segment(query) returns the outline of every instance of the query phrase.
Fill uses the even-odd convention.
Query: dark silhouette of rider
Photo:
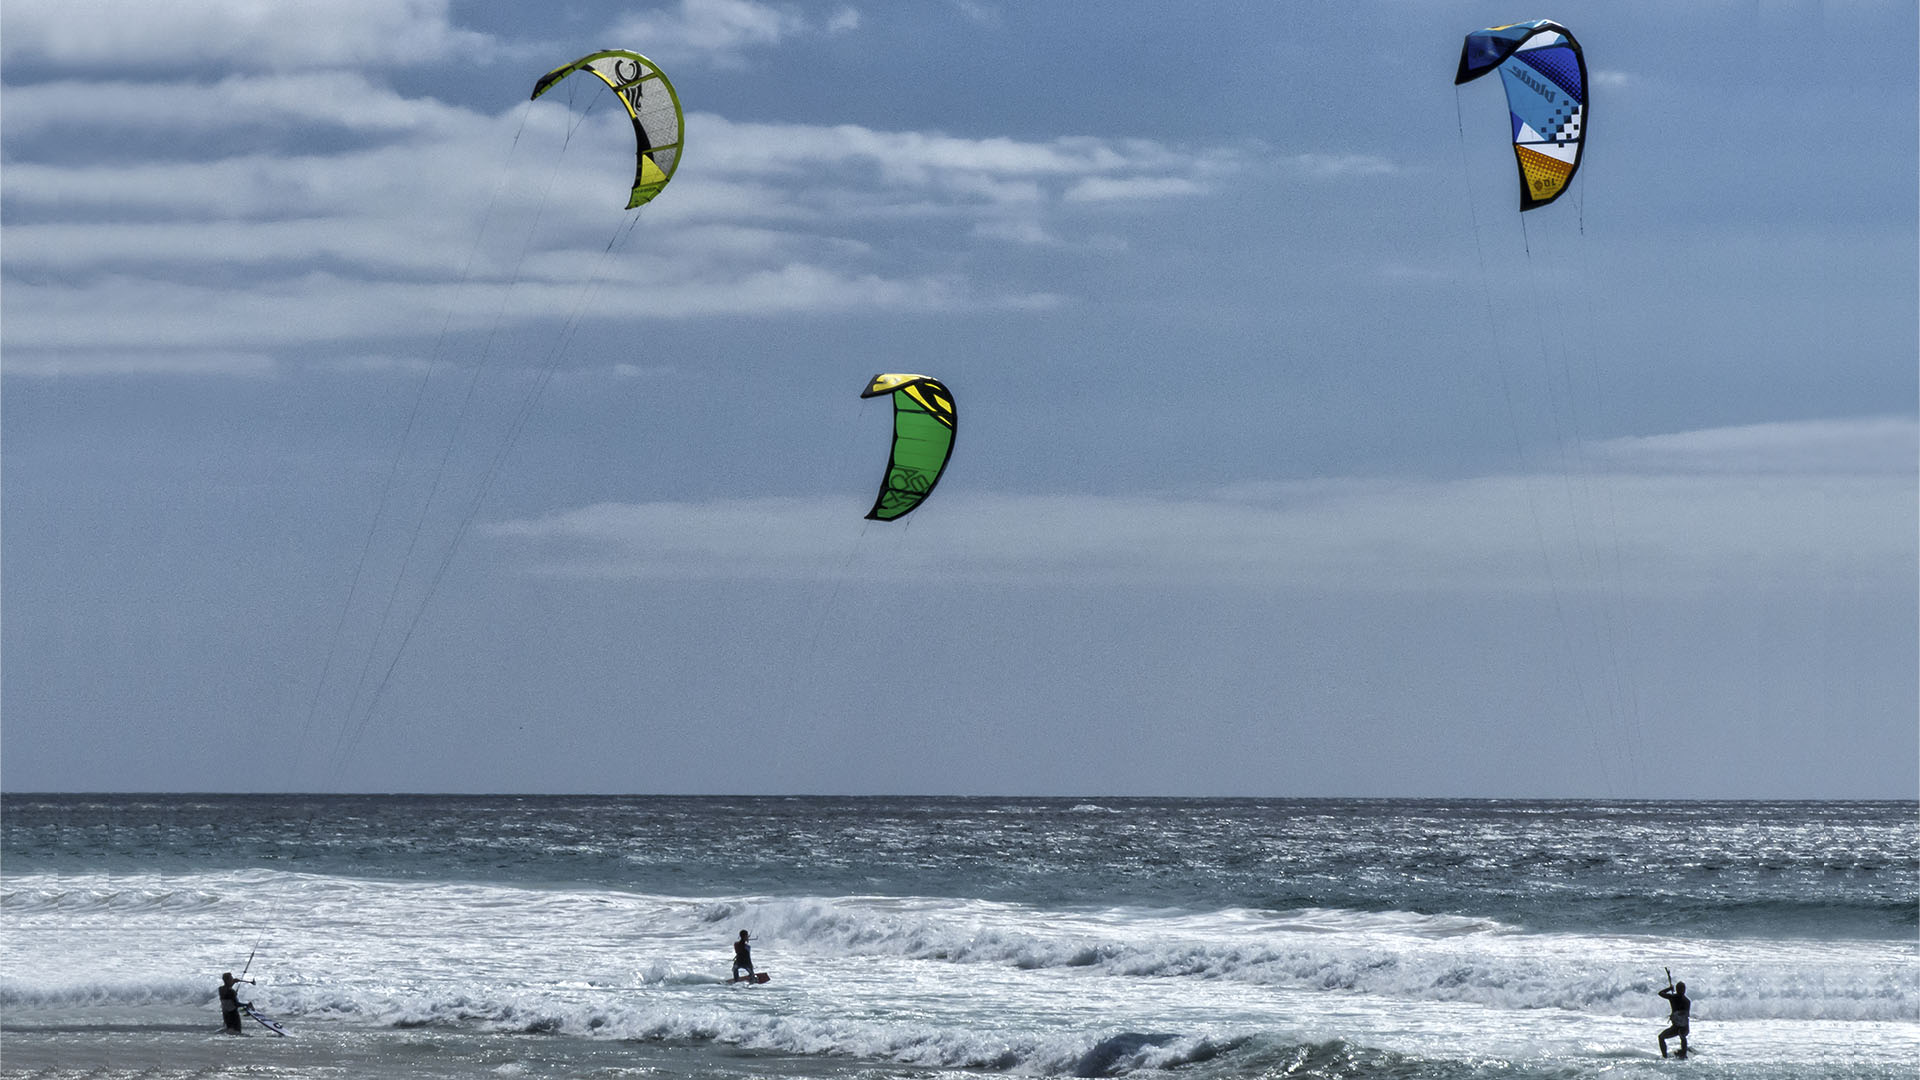
[[[232,973],[228,972],[222,975],[223,984],[217,989],[226,1033],[243,1033],[240,1010],[244,1008],[251,1009],[251,1003],[242,1003],[237,996],[236,984],[242,980],[236,980]]]
[[[738,938],[734,943],[734,958],[732,968],[732,978],[738,980],[743,968],[750,979],[755,973],[750,951],[748,930],[741,930]]]
[[[1685,993],[1686,983],[1671,983],[1667,989],[1657,991],[1658,995],[1668,1000],[1671,1008],[1670,1025],[1658,1035],[1658,1039],[1662,1058],[1669,1056],[1666,1044],[1668,1039],[1677,1035],[1679,1039],[1678,1057],[1685,1059],[1688,1054],[1688,1039],[1690,1024],[1690,1000]]]

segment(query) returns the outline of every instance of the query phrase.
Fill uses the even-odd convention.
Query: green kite
[[[937,379],[915,374],[875,374],[861,395],[863,399],[891,393],[895,412],[894,437],[885,479],[867,519],[889,521],[900,518],[919,506],[931,493],[943,473],[952,451],[957,419],[953,396]]]

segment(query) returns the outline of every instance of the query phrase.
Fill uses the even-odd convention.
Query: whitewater
[[[1678,1066],[1697,1077],[1911,1077],[1920,1058],[1920,837],[1913,803],[1421,803],[1382,801],[753,799],[7,796],[0,819],[0,1073],[9,1076],[1035,1076],[1566,1077],[1651,1075]],[[241,994],[294,1033],[222,1036],[214,991],[221,971],[257,980]],[[1666,967],[1690,986],[1697,1054],[1683,1064],[1658,1057]],[[730,941],[749,929],[766,986],[729,986]]]

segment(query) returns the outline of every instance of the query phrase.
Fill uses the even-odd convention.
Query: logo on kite
[[[1521,179],[1521,211],[1546,205],[1564,193],[1578,168],[1587,130],[1587,74],[1581,47],[1566,28],[1547,19],[1477,30],[1466,37],[1455,84],[1460,86],[1498,68],[1505,88],[1512,124],[1512,142]]]
[[[663,72],[643,55],[625,50],[610,50],[594,53],[562,66],[539,78],[530,97],[537,99],[571,73],[585,69],[606,83],[623,103],[632,121],[637,141],[637,168],[628,208],[639,207],[659,194],[676,170],[683,144],[684,119],[677,93]]]
[[[865,517],[869,520],[894,521],[916,508],[929,496],[941,477],[951,453],[958,420],[952,395],[942,383],[930,377],[913,374],[877,374],[870,381],[861,395],[862,399],[891,394],[894,406],[894,434],[887,470],[874,506]]]

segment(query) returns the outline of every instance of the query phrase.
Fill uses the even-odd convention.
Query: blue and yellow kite
[[[1588,77],[1581,48],[1567,28],[1549,20],[1537,20],[1479,30],[1466,36],[1455,85],[1467,83],[1497,68],[1504,83],[1512,124],[1512,139],[1520,176],[1522,211],[1546,205],[1564,193],[1578,168],[1588,126]]]

